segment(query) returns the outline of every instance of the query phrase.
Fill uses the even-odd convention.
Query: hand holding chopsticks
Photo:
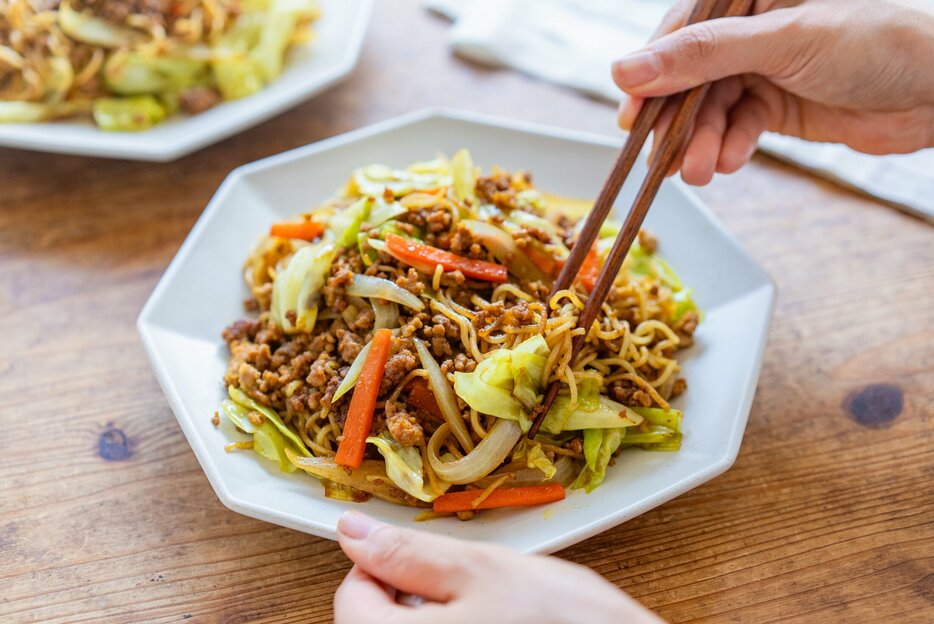
[[[650,164],[648,174],[644,180],[579,318],[577,327],[586,329],[573,338],[571,361],[578,355],[621,268],[624,260],[666,175],[682,147],[709,86],[704,84],[689,90],[686,94],[673,96],[680,99],[675,115]],[[552,288],[552,295],[571,286],[636,159],[668,98],[652,98],[646,101],[616,162],[581,230],[568,258]],[[713,18],[746,15],[750,9],[753,0],[731,0],[723,15],[717,15],[717,0],[699,0],[688,18],[688,24]],[[528,438],[534,438],[560,389],[561,381],[555,379],[548,387],[543,402],[533,410],[533,423],[528,433]]]

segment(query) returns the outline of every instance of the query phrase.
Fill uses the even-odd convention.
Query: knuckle
[[[702,23],[686,28],[678,32],[677,54],[682,58],[692,64],[702,63],[710,58],[716,48],[717,40],[716,34],[709,25]]]

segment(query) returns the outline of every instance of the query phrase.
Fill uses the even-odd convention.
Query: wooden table
[[[134,320],[157,280],[224,175],[237,165],[424,106],[447,105],[592,131],[614,132],[611,108],[504,71],[477,68],[447,55],[444,21],[424,13],[416,1],[378,3],[359,68],[343,85],[266,124],[172,164],[154,165],[0,150],[0,611],[2,622],[330,621],[332,594],[349,566],[336,544],[237,515],[218,502],[156,384],[134,328]],[[699,191],[726,226],[778,281],[779,298],[759,388],[738,462],[726,475],[626,524],[559,553],[565,559],[587,564],[671,621],[764,622],[934,622],[934,231],[922,222],[760,156],[749,168]]]

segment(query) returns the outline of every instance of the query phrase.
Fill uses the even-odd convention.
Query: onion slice
[[[441,425],[432,436],[428,445],[428,460],[438,477],[453,484],[462,484],[471,483],[486,476],[504,462],[522,435],[521,429],[515,421],[497,419],[487,436],[470,452],[460,459],[450,462],[443,462],[438,453],[442,443],[450,429],[445,425]]]
[[[397,303],[383,301],[379,299],[373,299],[371,303],[374,310],[375,318],[374,329],[388,328],[392,329],[397,327],[399,318],[399,308]]]
[[[371,276],[355,274],[352,282],[346,289],[347,294],[355,296],[380,299],[397,303],[418,311],[424,310],[424,303],[415,295],[387,279]]]
[[[422,366],[428,373],[429,384],[446,421],[455,437],[464,449],[469,452],[474,449],[474,445],[467,430],[466,424],[460,412],[454,392],[449,382],[442,372],[439,365],[430,353],[422,340],[414,339],[416,347]]]
[[[331,399],[331,404],[335,403],[338,399],[351,389],[358,380],[362,370],[364,362],[369,351],[372,343],[367,343],[361,350],[352,363],[347,373],[341,382]]]

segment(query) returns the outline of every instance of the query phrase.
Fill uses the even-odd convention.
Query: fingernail
[[[661,70],[660,62],[656,53],[649,51],[643,51],[626,56],[614,63],[614,69],[619,85],[625,87],[635,87],[649,82],[659,77]]]
[[[364,514],[353,511],[348,511],[343,514],[340,519],[338,525],[338,532],[348,538],[358,540],[363,540],[376,528],[382,524],[377,521]]]

